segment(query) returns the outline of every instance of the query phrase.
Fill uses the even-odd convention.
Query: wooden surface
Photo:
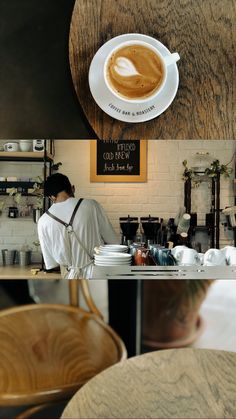
[[[62,419],[83,418],[192,418],[236,418],[236,402],[235,398],[236,386],[236,354],[224,351],[189,349],[175,349],[173,350],[154,352],[132,358],[108,369],[91,380],[74,396],[67,406],[62,415]]]
[[[76,0],[71,23],[69,45],[69,54],[72,77],[77,95],[90,124],[100,139],[213,139],[233,139],[236,133],[235,120],[235,87],[236,82],[235,73],[235,52],[236,36],[235,25],[236,9],[234,0],[182,0],[129,0]],[[159,40],[172,52],[177,51],[180,55],[181,59],[178,64],[180,83],[177,95],[169,108],[161,115],[152,121],[134,124],[120,122],[105,114],[94,101],[89,90],[88,81],[88,72],[91,61],[95,53],[105,42],[118,35],[133,32],[149,35]]]
[[[12,158],[16,158],[20,160],[23,158],[35,159],[35,158],[44,160],[44,152],[31,152],[33,151],[25,152],[19,151],[15,152],[12,152],[0,151],[0,158],[5,158],[7,159]],[[53,155],[47,152],[46,155],[47,158],[53,159]],[[7,140],[6,141],[7,143]]]
[[[40,264],[36,264],[38,265],[34,265],[22,266],[18,265],[0,266],[0,279],[13,280],[17,279],[21,280],[22,279],[36,279],[34,280],[43,279],[48,280],[57,279],[61,279],[61,275],[60,272],[47,272],[41,271],[37,272],[34,276],[30,269],[35,269],[40,268]]]
[[[72,396],[75,392],[79,388],[92,377],[104,369],[125,358],[126,352],[122,342],[112,329],[96,316],[88,313],[81,309],[53,304],[35,304],[0,311],[0,334],[1,338],[0,353],[0,405],[7,406],[41,403],[63,399]]]

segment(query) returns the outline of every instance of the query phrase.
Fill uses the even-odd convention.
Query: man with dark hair
[[[38,222],[38,234],[45,264],[47,269],[52,269],[59,265],[63,273],[63,277],[68,279],[79,278],[89,278],[91,275],[94,247],[106,243],[115,244],[119,242],[118,238],[113,229],[102,207],[97,201],[90,199],[76,199],[74,196],[74,188],[67,177],[59,172],[50,176],[46,179],[44,187],[45,195],[49,197],[53,204],[46,213],[41,216]]]

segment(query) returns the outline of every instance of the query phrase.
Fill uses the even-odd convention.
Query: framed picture
[[[90,182],[147,182],[147,140],[90,140]]]

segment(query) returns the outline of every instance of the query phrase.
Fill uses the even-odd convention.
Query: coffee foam
[[[128,59],[124,57],[118,57],[115,62],[114,69],[118,75],[125,77],[126,77],[139,74],[132,62]]]
[[[138,45],[131,45],[125,46],[114,52],[108,61],[107,70],[107,79],[112,89],[117,93],[127,99],[142,99],[147,98],[153,94],[160,86],[164,78],[164,67],[161,58],[151,49],[145,46],[136,44]]]

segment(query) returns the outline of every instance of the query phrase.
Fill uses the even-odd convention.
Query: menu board
[[[146,171],[147,145],[146,140],[91,140],[90,145],[90,163],[91,167],[90,174],[90,182],[146,182]]]

